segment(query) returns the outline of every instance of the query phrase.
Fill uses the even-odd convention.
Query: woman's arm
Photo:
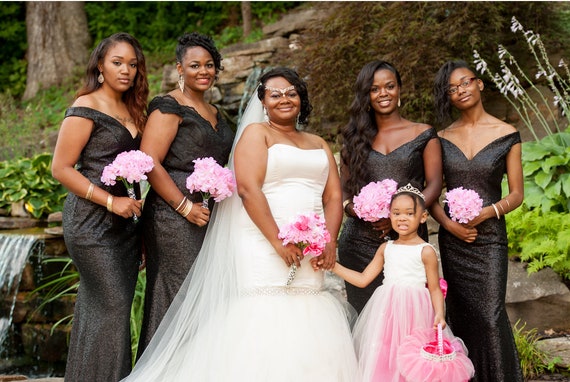
[[[343,214],[342,207],[342,193],[339,175],[336,161],[327,143],[323,139],[321,143],[329,161],[329,172],[322,199],[323,201],[324,215],[327,228],[331,236],[331,242],[326,245],[322,258],[322,268],[329,271],[335,265],[336,259],[336,253],[337,239],[342,221]]]
[[[93,185],[86,177],[76,170],[75,166],[82,152],[90,137],[93,127],[93,121],[89,119],[75,116],[69,116],[64,119],[60,128],[54,152],[52,163],[52,176],[71,192],[80,197],[87,198],[92,202],[106,207],[109,200],[113,213],[126,218],[130,218],[135,214],[140,217],[141,211],[141,202],[127,197],[112,197],[109,193],[102,189]]]
[[[423,157],[425,180],[426,182],[424,190],[422,192],[426,199],[426,205],[428,208],[439,199],[441,193],[443,180],[442,169],[442,157],[441,144],[438,138],[432,138],[427,144],[423,152]]]
[[[302,252],[297,246],[290,244],[283,246],[282,240],[278,238],[279,227],[273,217],[267,200],[262,188],[266,173],[268,154],[267,139],[265,129],[262,125],[252,124],[246,128],[235,148],[234,159],[235,173],[238,193],[249,216],[275,250],[288,266],[295,264],[300,267],[300,260],[304,258]]]
[[[181,205],[184,195],[176,185],[162,164],[178,131],[180,117],[175,114],[164,114],[159,110],[155,110],[150,114],[142,137],[141,146],[141,150],[153,158],[154,164],[153,170],[147,174],[149,182],[156,193],[161,197],[174,209]],[[192,206],[190,212],[186,217],[187,220],[199,226],[205,226],[209,219],[209,210],[203,208],[198,204]]]
[[[441,324],[444,329],[446,325],[445,318],[444,298],[439,283],[439,269],[437,256],[434,249],[430,246],[425,246],[422,251],[421,257],[424,264],[427,280],[427,286],[429,290],[433,308],[435,313],[434,322],[434,328],[437,328],[437,324]]]

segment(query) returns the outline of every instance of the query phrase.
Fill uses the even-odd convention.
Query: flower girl
[[[446,327],[445,317],[444,298],[439,282],[438,256],[434,248],[418,236],[417,228],[428,219],[423,194],[409,184],[398,189],[391,199],[390,208],[390,216],[392,227],[399,235],[398,240],[385,242],[379,247],[372,261],[362,273],[351,270],[337,263],[331,271],[357,287],[365,287],[384,269],[384,284],[378,287],[358,318],[353,331],[353,339],[363,381],[425,381],[426,370],[415,370],[415,375],[405,372],[406,379],[402,373],[414,365],[398,363],[398,351],[400,346],[408,336],[424,329]],[[429,381],[456,382],[469,380],[473,373],[473,368],[460,339],[454,337],[447,327],[443,332],[447,343],[453,343],[458,357],[445,365],[445,374]],[[420,364],[421,345],[417,350],[417,360]],[[425,362],[428,367],[437,361]]]

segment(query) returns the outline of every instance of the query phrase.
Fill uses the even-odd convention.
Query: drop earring
[[[401,101],[399,97],[397,105],[399,108],[401,105]]]
[[[97,78],[98,83],[102,84],[103,82],[104,84],[104,77],[101,71],[99,75]]]
[[[179,75],[178,84],[179,88],[182,93],[184,92],[184,79],[182,75]]]
[[[270,120],[265,107],[263,107],[264,118],[265,122],[268,122],[268,124]]]

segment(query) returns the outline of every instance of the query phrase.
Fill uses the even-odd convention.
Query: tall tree
[[[40,89],[60,84],[71,75],[75,66],[85,64],[88,58],[88,49],[90,42],[87,20],[83,2],[52,2],[35,1],[26,3],[26,23],[28,47],[27,56],[28,64],[26,89],[23,96],[24,101],[34,97]]]
[[[241,1],[241,11],[242,15],[243,31],[243,37],[247,37],[251,33],[252,25],[252,19],[251,2],[249,1]]]

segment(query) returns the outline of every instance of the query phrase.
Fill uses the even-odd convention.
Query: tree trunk
[[[34,1],[26,3],[26,22],[28,49],[27,54],[28,67],[26,89],[22,99],[27,100],[34,97],[40,89],[59,85],[72,74],[75,65],[85,65],[88,58],[88,49],[90,42],[88,31],[87,20],[83,2],[52,2]]]
[[[241,1],[241,8],[243,24],[243,37],[248,37],[251,32],[252,27],[252,23],[251,2],[249,1]]]

